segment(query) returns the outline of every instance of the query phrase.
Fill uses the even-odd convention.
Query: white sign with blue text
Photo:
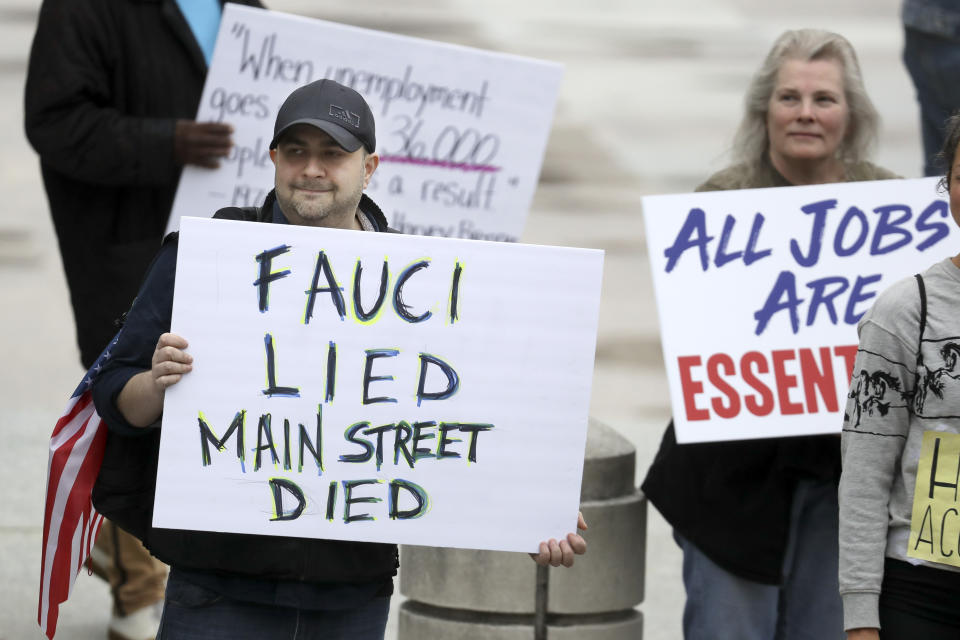
[[[374,116],[380,166],[366,192],[382,207],[390,226],[404,233],[470,239],[517,241],[521,235],[538,180],[562,77],[562,68],[559,64],[338,24],[227,3],[224,9],[216,46],[196,119],[230,123],[234,128],[234,148],[218,170],[189,166],[184,168],[167,230],[176,230],[181,216],[209,216],[222,207],[260,205],[275,180],[268,149],[278,108],[294,89],[327,77],[355,89],[367,100]]]
[[[960,235],[934,178],[928,178],[644,197],[643,208],[677,439],[680,443],[832,433],[839,433],[857,349],[856,324],[882,290],[958,251]]]
[[[192,218],[184,218],[181,227],[171,330],[187,339],[195,368],[165,394],[154,522],[156,527],[533,552],[540,540],[562,537],[576,527],[595,347],[603,257],[602,251]]]

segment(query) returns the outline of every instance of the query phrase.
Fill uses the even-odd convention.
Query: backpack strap
[[[213,217],[219,219],[263,222],[265,219],[264,208],[258,207],[250,206],[248,207],[229,207],[218,210]]]
[[[249,206],[239,207],[235,206],[223,208],[214,213],[214,218],[222,219],[248,221],[263,222],[271,222],[273,213],[273,206],[276,199],[275,193],[272,189],[265,197],[264,203],[260,206]]]
[[[927,299],[924,281],[920,274],[914,274],[919,288],[920,306],[919,331],[916,355],[913,397],[909,405],[911,411],[917,416],[921,416],[924,402],[925,394],[922,387],[927,384],[926,375],[921,378],[921,371],[924,370],[923,362],[922,349],[923,338],[926,326],[927,318]]]
[[[920,300],[920,319],[919,326],[920,328],[918,340],[917,353],[918,362],[920,362],[920,348],[922,344],[927,318],[927,299],[924,281],[920,274],[915,274],[918,285]]]

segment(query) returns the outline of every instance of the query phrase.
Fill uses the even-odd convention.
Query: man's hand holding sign
[[[150,369],[133,377],[120,393],[117,399],[118,408],[132,425],[138,427],[147,427],[157,422],[161,417],[165,390],[177,382],[192,369],[192,357],[185,350],[189,345],[184,338],[172,333],[164,333],[160,337],[153,355]]]

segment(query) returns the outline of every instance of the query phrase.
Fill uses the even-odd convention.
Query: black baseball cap
[[[308,124],[316,127],[327,133],[346,151],[353,152],[362,146],[372,154],[376,147],[374,118],[368,104],[357,91],[329,79],[322,79],[296,89],[288,96],[279,109],[274,128],[274,135],[269,148],[273,149],[277,147],[279,139],[286,130],[297,124]]]

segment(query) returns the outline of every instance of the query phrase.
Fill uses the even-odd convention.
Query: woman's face
[[[768,108],[767,125],[771,156],[787,164],[799,162],[808,164],[812,161],[833,161],[846,134],[849,118],[849,108],[845,97],[842,67],[838,61],[831,59],[808,61],[787,59],[780,68]]]

